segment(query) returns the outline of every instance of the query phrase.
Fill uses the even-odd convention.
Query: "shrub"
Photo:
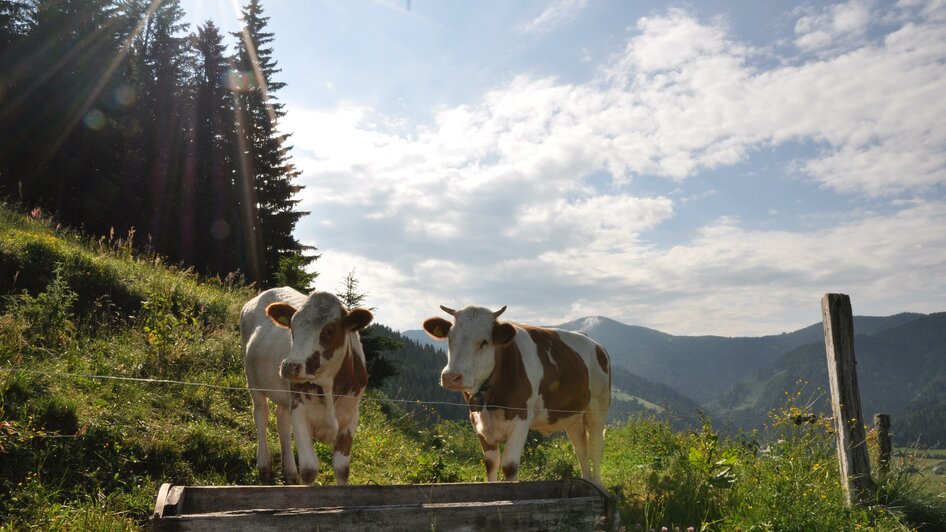
[[[54,271],[54,276],[44,291],[34,297],[25,291],[16,296],[12,296],[9,306],[9,313],[12,318],[21,322],[29,345],[38,348],[56,349],[64,346],[71,341],[75,330],[72,308],[77,298],[76,294],[69,286],[64,277],[61,266],[57,266]]]

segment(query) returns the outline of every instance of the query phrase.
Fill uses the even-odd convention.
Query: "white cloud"
[[[522,34],[535,34],[548,32],[576,18],[580,13],[588,5],[588,0],[553,0],[536,18],[522,24],[518,28],[518,32]]]
[[[827,6],[819,13],[805,15],[798,19],[795,26],[796,39],[795,43],[801,50],[812,51],[830,49],[842,46],[850,46],[859,41],[863,41],[865,37],[872,18],[871,13],[872,2],[865,0],[852,0],[846,3]]]
[[[895,310],[941,311],[946,291],[946,232],[933,229],[946,226],[946,202],[915,202],[888,214],[868,216],[851,221],[825,220],[825,228],[812,231],[747,230],[737,219],[722,219],[702,229],[694,240],[667,250],[630,248],[617,255],[585,250],[571,250],[541,257],[539,261],[552,263],[552,268],[597,273],[598,277],[607,280],[573,304],[583,312],[575,316],[567,305],[536,311],[540,322],[555,323],[589,314],[604,315],[654,327],[664,331],[732,335],[765,332],[774,333],[787,323],[799,327],[819,321],[819,299],[825,292],[843,292],[852,295],[858,314],[890,313],[889,301],[899,302]],[[910,294],[923,296],[910,302]]]
[[[314,213],[300,224],[301,237],[327,250],[315,267],[323,274],[320,287],[356,267],[382,322],[400,328],[414,328],[439,305],[510,305],[510,318],[550,324],[596,313],[673,332],[768,333],[788,322],[801,326],[817,320],[817,301],[825,291],[846,291],[862,301],[856,309],[860,314],[881,300],[897,300],[899,292],[924,295],[910,310],[925,310],[946,295],[946,232],[930,229],[946,226],[946,203],[923,198],[946,184],[946,44],[946,19],[916,15],[929,6],[899,6],[905,21],[878,42],[860,42],[869,22],[859,15],[869,4],[853,2],[815,14],[805,14],[796,25],[797,37],[822,54],[764,69],[753,64],[758,52],[734,38],[723,20],[704,23],[681,9],[639,20],[627,45],[591,81],[568,84],[549,77],[517,76],[470,104],[435,109],[433,122],[414,126],[351,103],[329,111],[291,109],[283,124],[294,133],[297,163],[304,172],[303,208]],[[814,183],[858,201],[871,200],[883,208],[816,230],[760,230],[737,218],[721,218],[673,248],[660,248],[649,235],[690,206],[688,190],[678,199],[635,191],[635,179],[646,174],[683,183],[704,171],[744,162],[752,154],[795,143],[816,146],[794,164]],[[610,181],[593,186],[587,177],[605,172]],[[845,49],[828,45],[843,41],[856,44]],[[811,316],[792,309],[812,308]]]

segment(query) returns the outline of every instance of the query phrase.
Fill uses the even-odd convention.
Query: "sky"
[[[668,2],[614,0],[484,1],[407,0],[264,0],[283,89],[276,94],[287,110],[279,128],[292,135],[292,158],[301,173],[300,209],[310,212],[295,227],[298,240],[319,247],[317,290],[339,291],[345,275],[353,269],[378,322],[398,330],[418,329],[426,317],[443,314],[438,307],[509,306],[503,318],[547,326],[596,315],[681,335],[757,336],[791,331],[821,321],[820,298],[829,291],[850,294],[855,315],[946,311],[946,0],[787,2],[773,0]],[[191,24],[210,19],[227,31],[239,24],[232,0],[184,0]]]

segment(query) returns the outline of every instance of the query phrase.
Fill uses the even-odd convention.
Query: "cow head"
[[[290,330],[292,339],[290,352],[280,365],[279,373],[282,378],[295,382],[308,381],[322,383],[335,375],[340,367],[348,341],[349,333],[358,331],[369,325],[373,318],[371,312],[361,307],[348,311],[334,294],[323,292],[313,292],[299,310],[284,302],[271,303],[266,309],[266,314],[276,325]]]
[[[485,308],[470,306],[458,311],[442,306],[443,311],[455,317],[455,323],[451,323],[443,318],[433,317],[426,320],[422,326],[434,338],[448,340],[448,362],[441,374],[441,385],[445,388],[474,394],[493,371],[495,364],[495,351],[498,346],[506,345],[514,340],[517,331],[511,324],[498,322],[497,318],[505,311],[506,307],[494,312]]]

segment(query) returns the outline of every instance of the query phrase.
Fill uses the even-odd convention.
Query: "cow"
[[[488,481],[497,481],[500,464],[506,481],[515,480],[528,431],[534,429],[547,434],[564,430],[571,441],[580,465],[582,478],[600,484],[600,468],[603,449],[604,428],[610,404],[611,386],[610,359],[606,349],[583,334],[496,320],[507,307],[494,312],[482,307],[470,306],[458,311],[441,305],[442,310],[454,317],[454,324],[440,317],[430,317],[422,325],[433,338],[448,340],[447,363],[440,376],[442,387],[462,392],[470,410],[470,420],[478,436],[483,452]],[[498,443],[506,441],[501,457]]]
[[[298,483],[299,475],[292,453],[291,435],[295,437],[302,482],[310,485],[318,475],[319,461],[313,450],[313,438],[328,444],[334,444],[333,467],[337,483],[344,486],[348,481],[352,440],[358,423],[360,398],[367,385],[366,361],[358,332],[373,320],[371,312],[361,307],[348,311],[334,294],[316,291],[307,296],[289,287],[266,289],[242,308],[240,326],[246,376],[251,396],[258,441],[256,462],[261,477],[266,484],[272,481],[272,470],[266,435],[269,418],[268,400],[276,404],[277,429],[280,442],[283,474],[288,484]]]

